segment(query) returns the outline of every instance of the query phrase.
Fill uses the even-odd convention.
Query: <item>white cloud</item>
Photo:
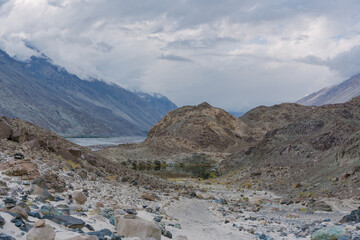
[[[175,101],[178,105],[197,104],[203,101],[207,101],[216,106],[237,111],[263,104],[267,105],[287,101],[294,101],[311,92],[345,79],[354,73],[360,72],[360,67],[356,66],[360,55],[360,26],[358,14],[360,5],[356,0],[333,1],[317,0],[304,0],[286,1],[282,0],[260,1],[246,0],[242,1],[188,0],[181,1],[151,0],[135,1],[121,0],[10,0],[6,2],[0,0],[0,47],[9,53],[23,59],[34,53],[24,46],[24,39],[52,58],[54,62],[83,77],[95,76],[130,89],[137,89],[162,93]]]

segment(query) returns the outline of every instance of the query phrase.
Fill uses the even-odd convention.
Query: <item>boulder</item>
[[[96,236],[77,236],[75,237],[74,237],[66,239],[67,240],[96,240],[100,239]]]
[[[12,136],[13,131],[9,124],[3,119],[0,118],[0,139],[6,139],[10,138],[11,134]]]
[[[141,195],[141,198],[149,201],[155,201],[155,195],[151,193],[145,192]]]
[[[76,191],[72,193],[72,198],[79,204],[84,204],[87,200],[87,198],[84,193],[79,191]]]
[[[311,240],[318,240],[337,239],[340,237],[345,235],[346,234],[344,229],[342,227],[336,226],[329,226],[331,227],[326,227],[318,230],[311,235]]]
[[[40,176],[40,172],[38,170],[38,166],[36,163],[29,160],[18,160],[16,161],[11,161],[3,163],[0,163],[0,170],[6,170],[9,175],[14,176],[21,176],[21,179],[26,180],[32,180],[39,177]]]
[[[27,220],[28,218],[28,213],[23,208],[19,206],[16,206],[11,208],[7,210],[6,211],[8,212],[20,215],[22,218]]]
[[[85,223],[83,220],[70,216],[57,216],[47,215],[42,218],[47,219],[48,219],[56,223],[72,229],[75,229],[84,227]]]
[[[82,154],[82,152],[79,148],[75,148],[76,147],[72,148],[69,148],[68,151],[74,156],[78,158],[80,158]]]
[[[33,228],[27,233],[26,240],[54,240],[55,238],[55,232],[53,228],[49,225],[44,225],[46,226],[36,228],[36,227]]]
[[[118,215],[115,217],[116,223],[116,228],[117,234],[124,236],[127,238],[136,237],[143,239],[149,238],[153,238],[156,240],[160,240],[161,238],[161,230],[157,225],[152,222],[136,217],[133,219],[125,218],[124,216]]]
[[[360,206],[357,210],[353,210],[350,214],[343,217],[340,221],[340,223],[355,222],[356,222],[360,221]]]
[[[212,195],[208,193],[202,193],[202,198],[206,200],[215,200],[215,197]]]
[[[326,203],[323,201],[318,201],[316,202],[315,202],[309,205],[310,208],[314,211],[322,211],[331,212],[333,211],[331,206]]]

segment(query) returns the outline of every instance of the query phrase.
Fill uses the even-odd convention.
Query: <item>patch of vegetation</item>
[[[8,170],[4,172],[2,173],[8,176],[13,176],[13,172],[10,170]]]
[[[75,162],[71,160],[67,160],[67,163],[72,167],[70,168],[76,169],[81,168],[81,167],[80,163],[75,163]]]

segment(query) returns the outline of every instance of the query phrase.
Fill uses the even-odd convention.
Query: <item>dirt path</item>
[[[232,226],[232,224],[225,224],[224,221],[214,214],[211,210],[211,204],[206,201],[195,199],[184,199],[167,208],[166,211],[169,215],[178,219],[182,227],[181,234],[186,235],[189,240],[200,240],[202,239],[206,240],[219,239],[225,240],[242,239],[256,239],[253,235],[243,232],[241,232]]]

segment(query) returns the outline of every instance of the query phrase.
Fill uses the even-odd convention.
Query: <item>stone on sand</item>
[[[72,193],[72,198],[79,204],[84,204],[87,200],[87,198],[84,193],[83,193],[79,191],[76,191]]]
[[[44,225],[46,226],[36,228],[36,227],[33,228],[27,233],[26,240],[54,240],[55,238],[55,232],[53,228],[49,225]]]
[[[136,217],[133,219],[125,218],[124,216],[118,215],[115,217],[116,223],[116,228],[117,234],[125,236],[127,238],[133,237],[137,237],[143,239],[149,238],[153,238],[156,240],[160,240],[161,238],[161,230],[157,225],[152,222]]]

